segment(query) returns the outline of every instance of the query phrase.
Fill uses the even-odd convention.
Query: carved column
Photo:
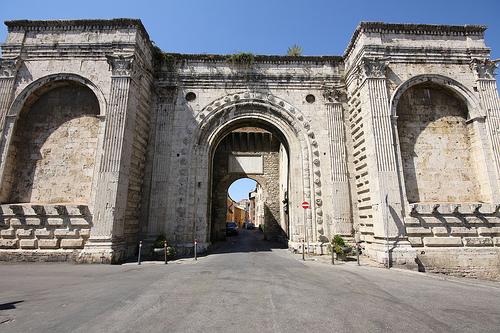
[[[22,62],[20,58],[16,57],[17,58],[6,58],[0,59],[0,130],[3,130],[4,125],[5,121],[5,117],[8,111],[9,107],[12,102],[15,79],[19,68]]]
[[[84,249],[82,261],[119,262],[123,257],[125,248],[123,239],[125,212],[127,201],[128,181],[133,133],[130,123],[130,114],[135,110],[129,110],[130,88],[132,77],[134,73],[134,55],[130,56],[108,56],[108,62],[112,70],[111,88],[108,102],[102,155],[98,177],[98,184],[94,217],[94,225],[92,229],[91,236]]]
[[[395,145],[392,127],[388,93],[386,83],[385,71],[388,63],[383,59],[370,58],[364,57],[361,61],[359,68],[363,105],[366,120],[367,159],[368,159],[371,196],[373,207],[373,223],[374,237],[379,240],[379,244],[383,244],[386,237],[392,240],[404,235],[403,227],[401,190],[399,181],[395,150]]]
[[[495,78],[495,71],[497,67],[496,62],[486,59],[478,59],[476,58],[471,61],[470,66],[476,75],[481,105],[484,109],[486,114],[486,124],[489,140],[492,148],[494,164],[495,164],[497,184],[500,183],[500,100],[498,94],[497,86]]]
[[[174,221],[167,221],[167,207],[169,203],[168,186],[168,180],[170,176],[170,171],[171,139],[170,137],[172,120],[174,112],[174,106],[175,90],[172,88],[157,88],[158,99],[157,97],[158,104],[156,110],[156,114],[154,142],[154,151],[152,173],[151,190],[149,214],[147,234],[152,239],[161,233],[167,232],[170,237],[175,231]]]
[[[350,204],[349,184],[348,179],[345,134],[342,99],[343,95],[340,89],[333,88],[325,91],[324,96],[327,100],[326,106],[327,110],[327,126],[329,139],[330,161],[330,165],[332,181],[333,203],[333,223],[334,221],[333,231],[335,234],[348,235],[352,235],[352,224]]]

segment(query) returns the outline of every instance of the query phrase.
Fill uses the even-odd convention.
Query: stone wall
[[[12,205],[0,205],[0,261],[61,261],[76,260],[78,251],[82,249],[89,237],[93,223],[91,214],[87,205],[48,205],[12,204]]]
[[[164,57],[155,50],[139,20],[122,19],[114,20],[42,21],[8,21],[9,33],[0,58],[0,173],[3,177],[1,202],[38,201],[39,205],[6,206],[0,227],[4,255],[22,256],[51,250],[58,259],[67,259],[77,251],[81,262],[117,262],[133,254],[139,237],[147,242],[163,232],[177,246],[189,248],[196,237],[203,250],[212,239],[209,231],[216,211],[222,212],[228,185],[238,178],[250,176],[260,182],[268,204],[265,213],[269,235],[287,237],[293,249],[304,239],[318,250],[337,233],[350,238],[355,225],[367,254],[376,261],[446,272],[495,272],[495,253],[499,254],[500,138],[495,134],[500,124],[500,105],[494,73],[496,64],[490,60],[482,26],[456,26],[360,23],[343,57],[256,56],[248,65],[230,62],[222,55],[169,55],[163,64],[153,62]],[[253,149],[248,143],[264,134],[260,131],[245,145],[215,152],[221,139],[238,127],[261,128],[273,133],[273,150]],[[264,175],[227,172],[227,155],[249,153],[264,156]],[[278,139],[288,149],[288,170],[280,162]],[[282,203],[287,182],[289,215],[285,216]],[[70,208],[77,202],[88,208],[88,215]],[[310,201],[311,209],[302,210],[301,201]],[[42,249],[40,244],[53,244],[54,249]],[[82,215],[88,225],[77,226]],[[62,219],[62,224],[52,225],[53,218]],[[77,150],[79,158],[69,153]]]
[[[3,187],[3,202],[12,203],[75,203],[88,204],[91,198],[92,184],[96,155],[99,126],[99,107],[97,99],[91,90],[69,82],[67,86],[57,87],[43,94],[31,105],[26,105],[16,125],[9,154],[12,160],[6,173]]]
[[[482,202],[490,200],[482,196],[477,176],[485,169],[474,157],[482,154],[482,150],[472,149],[470,133],[472,125],[467,125],[468,112],[466,105],[449,92],[435,85],[417,85],[407,90],[400,99],[397,107],[399,141],[400,145],[407,200],[411,203],[416,202]]]

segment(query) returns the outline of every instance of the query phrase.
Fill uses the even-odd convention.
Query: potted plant
[[[347,259],[347,255],[352,252],[352,248],[348,245],[346,244],[343,238],[339,235],[336,235],[332,238],[331,243],[331,248],[333,252],[337,255],[337,259],[344,261],[348,260]]]

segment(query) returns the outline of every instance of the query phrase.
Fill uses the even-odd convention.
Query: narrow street
[[[261,232],[241,230],[239,234],[216,246],[213,253],[198,260],[186,259],[172,262],[167,265],[146,263],[140,266],[130,264],[118,266],[55,264],[1,264],[0,269],[0,332],[246,332],[497,332],[500,325],[500,284],[488,282],[462,279],[445,279],[419,273],[344,264],[334,266],[311,260],[303,262],[300,258],[275,244],[263,241]]]

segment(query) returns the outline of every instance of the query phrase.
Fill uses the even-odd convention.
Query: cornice
[[[317,63],[340,64],[344,62],[342,56],[305,56],[259,55],[255,55],[254,58],[255,63],[262,64],[268,63],[272,64],[281,63]],[[166,55],[171,56],[177,60],[184,61],[190,61],[219,63],[228,62],[228,57],[231,55],[211,54],[190,54],[168,53],[163,53]]]
[[[150,44],[149,35],[146,30],[140,19],[122,18],[116,18],[114,19],[90,19],[68,20],[19,20],[5,21],[4,24],[8,27],[8,32],[23,31],[94,31],[122,29],[137,29]]]
[[[468,65],[472,58],[487,58],[490,54],[490,48],[458,48],[424,47],[411,47],[407,46],[403,47],[389,47],[378,45],[372,45],[368,44],[363,46],[345,69],[346,76],[348,77],[363,57],[381,57],[390,58],[390,64],[441,64]]]
[[[352,36],[348,45],[344,53],[344,58],[348,57],[354,46],[362,33],[400,34],[424,35],[445,36],[484,36],[484,33],[487,27],[483,25],[444,25],[422,24],[400,24],[377,22],[360,22]]]

